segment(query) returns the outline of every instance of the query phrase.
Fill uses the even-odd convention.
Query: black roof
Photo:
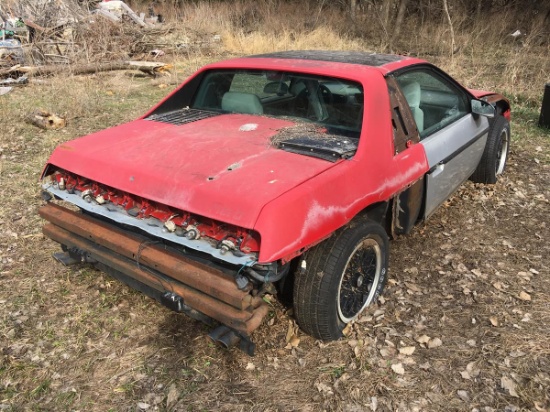
[[[314,60],[364,65],[371,66],[381,66],[385,64],[403,60],[404,56],[385,54],[380,54],[355,51],[332,51],[310,50],[305,50],[303,51],[290,51],[278,52],[249,56],[250,57],[266,58],[287,59]]]

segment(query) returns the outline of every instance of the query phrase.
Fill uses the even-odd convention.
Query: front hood
[[[180,209],[246,228],[253,228],[263,206],[280,195],[336,164],[327,161],[279,150],[270,145],[270,140],[280,129],[293,126],[292,122],[260,116],[236,114],[226,114],[178,126],[149,120],[137,120],[65,143],[56,148],[49,160],[50,164],[111,187]]]

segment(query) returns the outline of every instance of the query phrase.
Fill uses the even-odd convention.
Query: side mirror
[[[489,103],[485,101],[476,99],[472,99],[471,102],[472,113],[490,118],[496,117],[495,116],[495,107],[493,106]]]

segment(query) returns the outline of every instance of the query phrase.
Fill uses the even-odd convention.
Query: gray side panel
[[[432,214],[438,206],[448,198],[475,170],[481,158],[485,147],[489,125],[488,119],[479,115],[476,119],[470,114],[420,142],[425,148],[428,161],[431,171],[427,174],[426,187],[426,208],[424,214],[424,219]]]
[[[446,163],[437,165],[435,169],[427,175],[426,207],[424,217],[426,218],[434,212],[438,206],[446,200],[474,171],[484,150],[486,141],[486,135],[482,138],[477,140],[463,151]],[[472,163],[472,159],[477,160]]]
[[[430,169],[456,152],[461,148],[465,146],[473,139],[488,131],[489,125],[489,120],[481,115],[476,120],[470,113],[461,119],[445,128],[422,140],[421,143],[425,148],[428,162]],[[475,159],[476,166],[480,159]]]

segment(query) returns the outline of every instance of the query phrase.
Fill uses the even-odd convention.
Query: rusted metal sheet
[[[87,216],[50,203],[40,209],[39,213],[45,219],[60,227],[85,238],[114,252],[167,275],[178,281],[201,291],[238,309],[245,309],[253,304],[253,299],[247,292],[239,290],[234,280],[229,276],[218,270],[167,250],[160,246],[152,244],[142,237],[122,230]]]
[[[418,219],[422,205],[424,193],[424,179],[420,179],[395,197],[392,204],[392,223],[391,228],[392,236],[395,237],[398,235],[408,234],[414,227]]]
[[[43,233],[48,237],[62,244],[87,251],[96,260],[152,288],[162,292],[167,291],[173,292],[182,297],[186,305],[240,332],[247,335],[259,326],[268,311],[267,304],[255,302],[259,305],[255,308],[250,307],[246,310],[239,310],[233,307],[178,282],[164,277],[159,277],[155,273],[136,266],[133,262],[123,258],[91,241],[68,231],[49,222],[43,228]]]
[[[391,106],[392,124],[394,136],[394,146],[395,154],[402,152],[412,145],[420,141],[420,137],[412,114],[408,106],[408,104],[404,96],[401,92],[396,81],[392,76],[386,77],[390,99]]]

